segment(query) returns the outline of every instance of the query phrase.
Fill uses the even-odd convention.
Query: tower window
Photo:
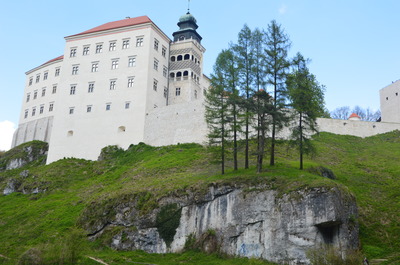
[[[154,48],[157,52],[158,51],[159,45],[159,41],[156,39],[154,39]]]
[[[162,55],[165,59],[166,55],[167,48],[163,46],[162,49]]]
[[[143,37],[138,37],[136,40],[136,47],[142,47],[143,45]]]
[[[129,57],[128,62],[128,67],[134,67],[136,64],[136,57]]]
[[[179,87],[177,88],[176,89],[176,94],[175,92],[176,96],[180,96],[181,90],[181,88]]]
[[[176,61],[176,57],[175,56],[171,56],[171,60],[172,62]]]
[[[153,90],[156,91],[157,91],[158,81],[155,79],[154,78],[153,85]]]
[[[190,55],[189,54],[185,54],[184,59],[185,60],[189,60],[190,59]]]
[[[101,53],[102,51],[102,46],[104,45],[100,44],[97,44],[96,47],[96,53]]]
[[[110,41],[109,47],[109,51],[115,51],[116,49],[116,41],[112,41],[111,43]]]
[[[89,53],[89,46],[85,46],[84,48],[83,46],[83,55],[88,55]]]
[[[130,40],[128,39],[124,40],[123,39],[122,49],[128,49],[130,45],[129,46]]]
[[[182,55],[178,55],[177,57],[177,61],[182,61],[183,57]]]

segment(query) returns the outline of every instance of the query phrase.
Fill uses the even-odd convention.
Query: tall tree
[[[214,72],[211,77],[211,87],[207,90],[205,103],[205,117],[209,130],[208,136],[209,144],[215,146],[219,149],[219,153],[221,165],[221,174],[225,174],[225,162],[226,146],[228,139],[229,135],[228,124],[228,111],[227,94],[225,90],[226,85],[225,78],[225,74],[224,70],[218,62],[221,56],[218,56],[216,64],[214,66]]]
[[[289,38],[284,32],[283,28],[274,20],[272,20],[268,27],[266,34],[266,46],[265,51],[266,57],[265,61],[266,65],[267,83],[273,87],[273,106],[272,121],[271,144],[270,166],[275,164],[275,139],[277,130],[281,129],[286,121],[285,109],[287,97],[285,83],[286,76],[290,66],[287,56],[291,45]]]
[[[288,75],[286,82],[288,95],[294,114],[295,120],[297,120],[296,124],[292,130],[292,139],[294,144],[299,147],[300,165],[300,169],[303,170],[303,154],[313,149],[309,137],[311,134],[317,132],[316,121],[317,118],[324,113],[324,87],[318,83],[314,75],[311,75],[306,65],[308,61],[298,52],[294,60],[294,68],[292,73]]]
[[[253,75],[254,55],[252,41],[253,36],[250,28],[246,24],[238,34],[238,43],[232,47],[238,61],[239,79],[239,85],[241,89],[243,96],[245,100],[244,109],[245,121],[244,119],[245,132],[244,130],[245,138],[245,169],[249,168],[249,131],[252,114],[250,110],[249,102],[251,97],[253,93],[251,86],[253,82]]]
[[[258,93],[261,91],[265,91],[264,88],[266,84],[265,77],[266,79],[264,46],[265,42],[265,34],[257,28],[252,32],[252,41],[251,43],[254,56],[254,63],[252,68],[253,76],[253,87],[254,93]],[[256,125],[254,126],[257,132],[257,170],[263,166],[258,163],[262,163],[262,159],[259,159],[260,155],[264,156],[264,153],[260,154],[260,150],[264,150],[265,138],[265,134],[263,137],[262,126],[262,114],[263,104],[262,97],[256,95],[255,102],[251,100],[248,101],[248,106],[253,107],[253,113],[257,114],[257,118]]]
[[[225,89],[227,92],[227,96],[229,129],[231,134],[233,138],[233,156],[234,170],[238,170],[238,133],[241,132],[242,124],[240,112],[240,101],[238,86],[239,73],[238,68],[238,59],[235,55],[232,49],[222,50],[217,60],[218,67],[223,74],[224,75]]]
[[[253,112],[257,114],[258,120],[256,127],[256,129],[259,133],[258,137],[257,154],[257,173],[261,173],[263,165],[263,161],[265,154],[265,147],[267,135],[267,132],[270,126],[269,122],[273,111],[273,99],[264,89],[260,89],[256,92],[255,92],[253,100],[255,100],[257,104],[253,104]]]

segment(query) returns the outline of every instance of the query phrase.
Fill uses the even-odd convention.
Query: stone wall
[[[20,124],[18,128],[14,133],[12,144],[12,148],[17,146],[23,143],[35,140],[43,141],[49,143],[51,135],[53,124],[53,116],[47,117],[35,120]]]

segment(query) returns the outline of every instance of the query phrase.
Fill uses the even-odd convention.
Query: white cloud
[[[15,132],[16,126],[14,123],[7,120],[0,122],[0,150],[4,150],[6,151],[10,149],[12,141],[14,130]]]
[[[284,3],[279,9],[279,13],[282,15],[286,13],[287,11],[287,7]]]

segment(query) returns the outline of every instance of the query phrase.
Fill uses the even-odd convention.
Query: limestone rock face
[[[116,249],[132,250],[139,249],[154,253],[177,252],[182,251],[188,238],[205,238],[204,234],[213,234],[214,238],[218,243],[218,250],[231,255],[260,258],[279,263],[292,264],[309,264],[306,254],[308,249],[324,244],[331,244],[344,254],[346,250],[355,249],[359,247],[357,216],[357,207],[354,197],[338,188],[317,188],[293,192],[280,196],[277,191],[268,189],[264,187],[242,188],[224,186],[222,187],[211,187],[205,195],[201,196],[189,193],[185,197],[165,198],[159,202],[161,206],[174,203],[181,207],[179,224],[174,232],[173,241],[167,244],[162,237],[155,218],[160,211],[158,208],[148,215],[139,217],[134,209],[135,203],[121,205],[114,208],[116,214],[108,220],[103,219],[103,228],[107,226],[122,228],[112,237],[111,246]],[[95,238],[104,231],[98,231],[99,223],[96,228],[89,226],[84,226]]]

